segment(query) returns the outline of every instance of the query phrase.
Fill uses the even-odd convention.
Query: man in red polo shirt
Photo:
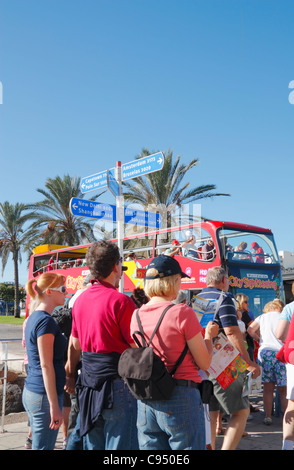
[[[106,241],[94,242],[88,250],[86,258],[87,264],[93,277],[92,286],[83,292],[76,300],[73,307],[72,344],[76,351],[69,352],[69,361],[66,367],[67,374],[70,378],[75,369],[77,360],[82,350],[82,368],[76,386],[80,409],[80,416],[77,424],[80,434],[83,438],[84,445],[87,450],[133,450],[138,448],[136,422],[136,416],[137,404],[122,380],[118,375],[117,366],[120,355],[124,350],[134,345],[130,332],[130,321],[136,306],[130,297],[117,291],[122,274],[124,269],[118,247],[113,243]],[[68,385],[68,389],[72,394],[72,390]],[[70,439],[67,448],[70,448]]]

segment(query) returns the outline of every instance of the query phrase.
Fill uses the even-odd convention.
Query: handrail
[[[3,433],[5,432],[4,427],[5,412],[6,402],[6,397],[7,377],[7,371],[8,373],[7,362],[10,361],[18,361],[20,360],[16,358],[12,359],[8,359],[8,344],[9,342],[18,341],[22,341],[22,338],[19,339],[17,338],[14,339],[0,339],[0,343],[5,343],[5,358],[0,360],[2,361],[0,362],[4,362],[4,375],[0,380],[3,380],[3,389],[2,402],[2,406],[1,425],[0,432]]]

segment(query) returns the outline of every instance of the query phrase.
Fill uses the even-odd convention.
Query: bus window
[[[129,253],[132,252],[135,254],[135,260],[152,258],[153,248],[152,246],[148,246],[146,247],[136,248],[132,248],[128,250],[124,251],[124,256],[126,260],[128,260],[127,258]]]
[[[157,255],[165,253],[167,249],[171,249],[173,240],[177,240],[181,246],[181,255],[194,260],[204,262],[212,262],[216,256],[216,250],[213,239],[208,231],[199,226],[192,229],[172,231],[165,234],[165,238],[162,236],[157,238],[157,242],[155,250]]]
[[[222,254],[225,259],[229,261],[236,262],[268,264],[278,264],[279,262],[278,254],[274,243],[273,236],[270,234],[256,233],[244,230],[227,228],[220,228],[218,233]]]
[[[137,236],[139,237],[127,239],[123,241],[123,248],[124,256],[127,257],[127,254],[132,251],[136,254],[136,259],[143,259],[152,257],[153,253],[153,237],[149,238],[142,236],[143,237]]]
[[[54,258],[50,255],[43,255],[45,256],[35,257],[34,261],[33,276],[35,277],[43,273],[51,270],[56,269],[56,258]]]

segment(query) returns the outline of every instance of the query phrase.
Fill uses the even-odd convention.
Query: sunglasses
[[[64,286],[60,286],[62,287],[54,288],[50,288],[50,290],[62,292],[60,293],[66,293],[67,291],[66,292],[66,287]]]
[[[123,263],[124,260],[123,257],[120,257],[117,263],[117,264],[122,263]],[[122,270],[122,271],[126,271],[128,268],[125,266],[121,266]]]

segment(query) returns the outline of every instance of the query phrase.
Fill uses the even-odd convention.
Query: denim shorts
[[[171,398],[169,400],[157,401],[138,401],[138,415],[137,419],[138,437],[140,450],[206,450],[204,409],[198,389],[182,386],[176,386]]]
[[[23,401],[23,405],[28,415],[32,433],[32,450],[53,450],[55,445],[58,433],[58,430],[53,430],[49,427],[51,420],[50,409],[50,405],[46,394],[40,394],[30,391],[24,386],[22,399]],[[63,394],[58,396],[59,407],[62,411]]]

